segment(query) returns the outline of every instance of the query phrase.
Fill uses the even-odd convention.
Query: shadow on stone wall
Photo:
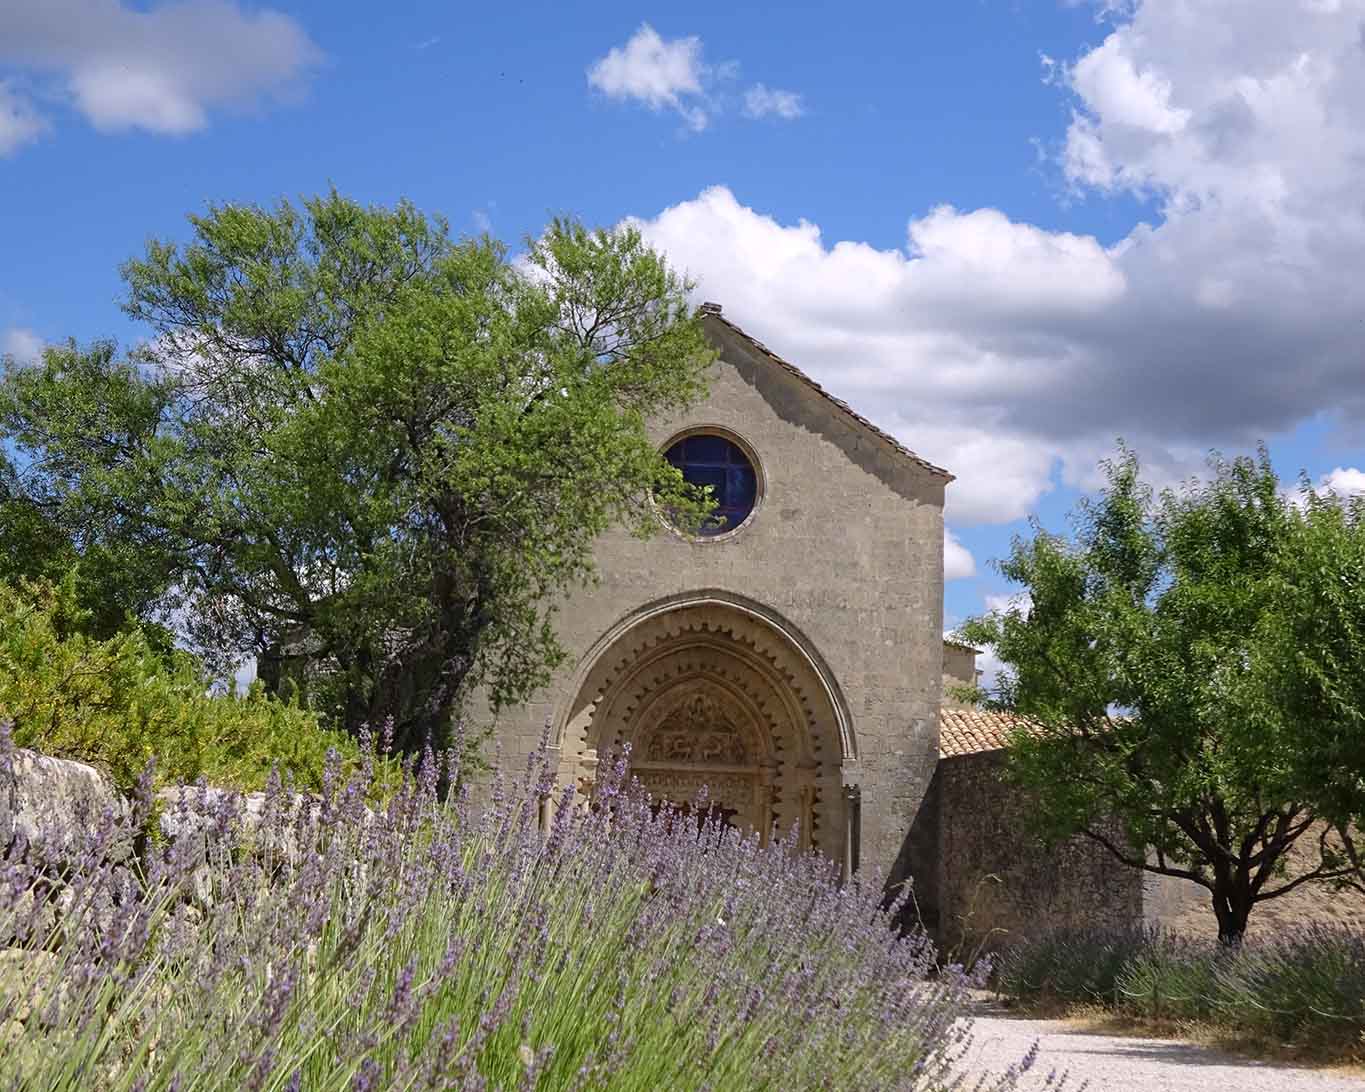
[[[1049,848],[1028,833],[1028,797],[1000,779],[1005,756],[998,751],[943,758],[938,767],[927,803],[908,839],[920,918],[944,950],[968,953],[981,946],[998,950],[1049,927],[1083,925],[1126,925],[1143,921],[1143,876],[1122,865],[1092,841],[1078,837]]]

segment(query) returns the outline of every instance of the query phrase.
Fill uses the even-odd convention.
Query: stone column
[[[760,766],[755,785],[754,802],[755,815],[754,824],[760,835],[760,844],[767,846],[771,837],[774,818],[774,799],[776,775],[776,761],[768,761]]]
[[[861,788],[855,784],[844,785],[842,790],[844,809],[844,847],[842,873],[845,882],[857,872],[860,866],[861,846]]]
[[[585,748],[576,766],[584,771],[578,778],[578,787],[579,791],[590,797],[595,787],[596,774],[599,763],[598,754],[596,748]]]

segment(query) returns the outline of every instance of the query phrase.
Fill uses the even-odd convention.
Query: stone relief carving
[[[644,733],[637,753],[647,762],[676,763],[689,766],[747,766],[753,762],[744,734],[721,703],[704,691],[696,691],[667,714],[658,724]]]
[[[712,802],[732,813],[733,824],[767,834],[775,823],[784,831],[799,823],[804,845],[816,841],[834,855],[842,849],[842,830],[825,824],[823,797],[801,789],[838,764],[843,745],[838,717],[821,692],[819,679],[797,651],[762,623],[719,605],[666,611],[628,631],[599,660],[581,684],[575,720],[566,725],[564,778],[577,781],[587,796],[596,780],[593,759],[630,748],[631,773],[654,798],[686,806],[705,784]]]
[[[753,804],[754,784],[751,776],[740,774],[716,774],[699,771],[662,771],[646,770],[636,774],[644,788],[654,796],[668,799],[680,804],[688,804],[695,800],[705,786],[710,803],[725,805],[740,812],[746,821],[750,819]]]

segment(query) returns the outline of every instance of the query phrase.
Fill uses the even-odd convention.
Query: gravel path
[[[1078,1088],[1082,1080],[1088,1080],[1087,1092],[1339,1092],[1365,1092],[1365,1079],[1350,1078],[1319,1071],[1249,1060],[1191,1044],[1166,1040],[1109,1036],[1076,1031],[1063,1021],[1024,1019],[988,1015],[976,1017],[972,1027],[972,1043],[962,1062],[971,1074],[999,1074],[1023,1057],[1035,1040],[1040,1044],[1040,1060],[1020,1084],[1021,1092],[1043,1090],[1049,1070],[1069,1071],[1068,1089]]]

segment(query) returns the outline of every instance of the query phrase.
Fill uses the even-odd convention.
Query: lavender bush
[[[1022,942],[1001,958],[995,980],[1000,991],[1020,998],[1094,1002],[1147,1017],[1199,1020],[1219,1025],[1236,1034],[1343,1053],[1358,1053],[1365,1044],[1365,934],[1345,926],[1306,925],[1268,939],[1249,939],[1233,950],[1208,939],[1188,939],[1156,929],[1056,929]]]
[[[1250,1031],[1313,1045],[1348,1044],[1357,1049],[1365,1048],[1365,935],[1344,926],[1310,925],[1263,943],[1245,946],[1235,957],[1217,964],[1215,1002],[1221,1013],[1233,1016]]]
[[[1220,966],[1230,963],[1228,948],[1208,938],[1189,938],[1154,929],[1145,933],[1145,943],[1131,954],[1117,979],[1115,1001],[1124,1008],[1155,1018],[1207,1019],[1215,1014],[1221,1001],[1217,975]]]
[[[79,860],[46,858],[42,842],[11,849],[0,888],[0,932],[8,942],[0,972],[0,1088],[23,1089],[573,1089],[948,1089],[964,1085],[956,1059],[965,1043],[962,975],[934,972],[934,953],[924,938],[896,934],[878,888],[840,883],[822,859],[655,808],[615,772],[590,810],[566,791],[553,801],[548,832],[537,821],[551,786],[541,754],[520,784],[495,790],[492,806],[476,817],[462,793],[442,802],[436,785],[459,782],[458,770],[430,755],[408,772],[381,811],[365,807],[368,769],[343,782],[334,760],[316,806],[301,807],[277,778],[271,782],[261,823],[248,830],[232,797],[202,793],[211,828],[204,837],[149,842],[141,858],[119,865],[106,860],[115,821],[90,823]],[[152,797],[147,776],[131,822],[146,825]],[[990,1087],[1012,1087],[1011,1073]]]
[[[1042,931],[1011,947],[997,964],[995,979],[999,990],[1013,996],[1085,1003],[1116,1003],[1120,1000],[1119,983],[1124,971],[1138,956],[1150,951],[1158,936],[1153,931],[1143,928],[1067,927]]]

